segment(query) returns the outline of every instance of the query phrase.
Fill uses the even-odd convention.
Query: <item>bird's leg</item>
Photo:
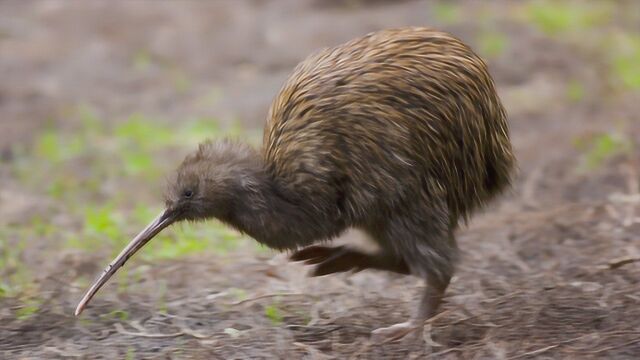
[[[417,318],[420,324],[423,325],[425,321],[435,316],[442,302],[444,294],[449,284],[451,278],[450,276],[445,279],[439,279],[436,277],[430,277],[427,281],[427,285],[419,304]]]
[[[375,254],[370,255],[344,246],[331,247],[321,246],[309,246],[294,253],[290,258],[292,261],[304,261],[306,265],[317,264],[311,276],[320,276],[332,273],[341,272],[352,270],[359,271],[366,269],[373,269],[390,271],[402,274],[409,274],[409,269],[405,262],[396,258],[383,253]]]
[[[408,321],[387,327],[376,329],[372,333],[374,339],[385,342],[397,340],[402,338],[414,331],[421,332],[424,326],[425,321],[435,316],[442,301],[446,289],[450,281],[450,277],[443,279],[439,279],[430,276],[426,282],[427,285],[425,289],[418,305],[417,313]]]
[[[408,204],[410,211],[398,213],[386,220],[385,224],[379,225],[379,229],[372,229],[371,234],[377,234],[378,243],[391,249],[409,265],[411,273],[426,280],[426,287],[423,292],[415,314],[406,322],[389,327],[377,329],[371,333],[374,340],[392,341],[401,338],[415,330],[420,330],[420,335],[426,320],[434,316],[437,312],[454,271],[455,265],[458,255],[458,251],[453,231],[455,227],[455,221],[448,210],[446,198],[442,196],[433,196],[439,194],[438,189],[433,189],[428,193],[423,193],[423,201],[418,201]]]

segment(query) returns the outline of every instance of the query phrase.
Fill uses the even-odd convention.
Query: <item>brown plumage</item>
[[[454,270],[458,251],[453,233],[459,222],[508,186],[515,161],[511,149],[506,116],[484,62],[465,44],[448,34],[425,28],[404,28],[373,33],[336,47],[321,50],[298,65],[274,101],[269,112],[262,151],[231,141],[206,142],[184,160],[167,192],[166,211],[138,236],[108,268],[78,307],[79,312],[95,292],[130,256],[160,230],[175,221],[217,218],[246,233],[265,245],[278,249],[297,250],[291,258],[315,264],[314,275],[321,275],[341,271],[374,268],[423,277],[429,283],[413,322],[379,331],[383,335],[392,337],[405,333],[435,313]],[[348,248],[312,244],[332,239],[351,226],[365,231],[382,248],[378,254],[370,255]]]

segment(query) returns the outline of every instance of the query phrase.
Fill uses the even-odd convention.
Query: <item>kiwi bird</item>
[[[313,276],[353,270],[376,269],[417,276],[424,279],[426,285],[415,313],[408,322],[376,330],[373,334],[394,338],[422,326],[425,320],[435,315],[454,271],[458,250],[454,233],[460,223],[509,186],[515,164],[509,136],[507,117],[485,63],[467,45],[449,34],[428,28],[413,27],[378,31],[335,47],[321,50],[298,64],[269,108],[261,150],[230,140],[205,141],[181,163],[166,192],[165,210],[131,241],[90,288],[75,310],[77,316],[101,286],[137,251],[164,228],[178,221],[216,218],[274,249],[292,251],[291,259],[314,265]],[[329,241],[349,228],[361,229],[379,246],[379,252],[371,254],[343,246],[332,246]]]

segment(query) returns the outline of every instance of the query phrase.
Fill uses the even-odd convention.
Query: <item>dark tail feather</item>
[[[485,189],[489,199],[507,189],[511,185],[514,161],[510,154],[501,159],[486,162],[486,166]]]

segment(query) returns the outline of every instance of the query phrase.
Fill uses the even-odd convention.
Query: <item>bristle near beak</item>
[[[128,259],[140,249],[161,231],[176,220],[176,216],[175,211],[167,209],[160,214],[131,241],[109,265],[105,268],[100,276],[89,289],[77,306],[75,312],[75,316],[79,315],[99,289],[116,273],[118,269],[124,265]]]

